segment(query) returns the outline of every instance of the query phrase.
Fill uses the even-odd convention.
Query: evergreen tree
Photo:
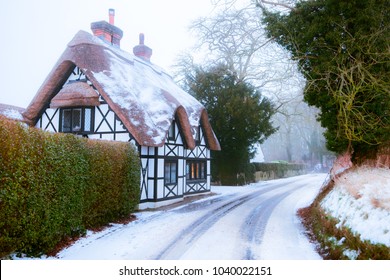
[[[187,79],[188,90],[205,106],[209,115],[210,122],[221,144],[222,151],[218,152],[212,153],[213,161],[213,175],[218,177],[224,185],[234,185],[238,184],[237,177],[239,173],[245,173],[245,169],[248,165],[251,158],[253,158],[255,151],[254,145],[258,143],[262,143],[267,137],[277,130],[272,126],[270,120],[275,111],[273,104],[266,98],[262,97],[260,93],[252,86],[248,82],[239,81],[236,75],[223,66],[219,66],[207,71],[197,69],[192,79]]]
[[[319,117],[322,126],[326,128],[325,135],[328,149],[340,153],[346,151],[355,152],[355,156],[361,156],[381,145],[387,145],[390,137],[390,88],[389,84],[390,52],[390,2],[386,0],[311,0],[299,2],[288,14],[270,13],[264,10],[269,36],[274,37],[277,42],[288,49],[299,63],[300,69],[308,81],[305,90],[305,101],[321,109]]]

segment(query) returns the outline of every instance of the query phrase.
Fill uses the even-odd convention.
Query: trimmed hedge
[[[274,173],[276,178],[282,178],[286,177],[288,173],[292,171],[299,172],[304,172],[307,168],[305,164],[297,164],[285,162],[272,162],[268,163],[264,162],[258,163],[260,162],[255,162],[257,163],[253,163],[255,170],[255,172],[262,171],[260,172],[265,172],[270,174],[272,172]]]
[[[54,249],[58,243],[69,238],[85,234],[86,229],[102,226],[119,219],[129,216],[135,209],[139,202],[139,192],[140,172],[138,152],[128,143],[90,140],[76,137],[68,134],[54,134],[28,127],[0,116],[0,257],[16,252],[34,256],[46,254]]]

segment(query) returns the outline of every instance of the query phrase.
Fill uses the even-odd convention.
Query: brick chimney
[[[115,26],[114,27],[115,10],[113,9],[109,9],[109,22],[104,21],[100,21],[91,23],[91,29],[94,35],[98,37],[104,41],[115,46],[120,47],[120,40],[122,39],[123,35],[123,31],[119,28]]]
[[[149,62],[152,54],[152,49],[145,45],[144,43],[144,39],[145,37],[143,33],[140,33],[139,36],[139,45],[138,45],[133,48],[133,52],[136,56],[141,58]]]
[[[109,9],[109,24],[114,25],[116,24],[114,24],[115,14],[115,10],[113,9]]]

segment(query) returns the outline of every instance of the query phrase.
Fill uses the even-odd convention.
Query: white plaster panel
[[[149,159],[148,172],[152,177],[154,173],[154,159]]]
[[[158,181],[157,179],[157,198],[159,199],[164,197],[164,181],[163,179],[159,179]]]
[[[164,159],[158,159],[158,174],[157,174],[160,178],[164,177]]]
[[[128,140],[130,139],[129,134],[125,133],[119,133],[121,134],[116,134],[116,141],[126,142],[130,141]]]

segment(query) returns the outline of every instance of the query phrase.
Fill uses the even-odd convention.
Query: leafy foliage
[[[50,252],[62,240],[84,234],[87,228],[101,226],[130,214],[135,208],[139,200],[139,161],[137,153],[128,143],[99,142],[78,138],[72,135],[56,134],[47,133],[34,128],[29,128],[0,116],[0,137],[2,141],[0,148],[0,257],[13,252],[18,252],[34,255]]]
[[[327,147],[331,150],[339,153],[348,149],[352,150],[358,156],[386,142],[390,137],[390,94],[389,77],[390,39],[389,28],[390,6],[388,0],[369,0],[365,1],[351,0],[311,0],[299,2],[289,14],[278,14],[270,13],[264,10],[269,35],[293,54],[294,59],[298,60],[301,70],[308,82],[305,89],[305,101],[321,109],[319,119],[323,127],[327,129],[325,136],[327,140]]]
[[[219,66],[208,71],[197,69],[196,74],[194,79],[188,81],[189,92],[193,94],[206,108],[209,115],[210,122],[221,144],[222,151],[211,154],[214,160],[213,176],[219,178],[223,184],[237,184],[237,174],[245,171],[241,169],[245,167],[254,154],[254,144],[261,143],[270,135],[277,130],[272,126],[270,120],[275,111],[273,104],[266,98],[262,97],[260,93],[249,84],[245,82],[239,82],[236,76],[223,66]]]

